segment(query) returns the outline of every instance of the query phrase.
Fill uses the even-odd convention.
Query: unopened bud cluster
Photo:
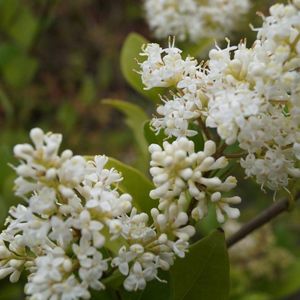
[[[239,210],[235,208],[230,207],[230,204],[239,204],[241,200],[238,196],[232,197],[224,196],[222,192],[228,192],[236,186],[236,179],[232,176],[227,177],[225,181],[216,176],[210,176],[211,172],[227,167],[228,160],[223,156],[216,159],[212,156],[216,153],[216,146],[214,142],[209,140],[205,143],[203,151],[195,152],[194,142],[182,137],[172,143],[164,142],[162,147],[153,143],[149,148],[151,155],[150,172],[153,177],[153,181],[156,188],[150,192],[150,196],[155,199],[159,199],[159,208],[167,212],[171,206],[176,205],[180,210],[184,211],[187,207],[191,206],[191,216],[197,221],[205,216],[208,211],[208,205],[213,204],[216,208],[217,218],[220,223],[225,222],[225,216],[236,219],[239,215]],[[194,205],[190,205],[191,198],[197,201]]]

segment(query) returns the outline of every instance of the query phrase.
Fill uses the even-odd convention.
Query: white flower
[[[247,48],[243,41],[238,47],[227,46],[224,50],[218,48],[211,51],[208,66],[207,85],[208,109],[206,122],[207,126],[217,128],[218,133],[228,144],[233,144],[237,139],[240,147],[249,153],[246,159],[241,162],[248,176],[255,176],[258,183],[271,189],[277,190],[288,185],[290,178],[299,178],[297,146],[300,140],[299,134],[300,122],[299,112],[300,104],[300,75],[299,71],[300,61],[298,47],[300,35],[300,10],[297,2],[292,2],[286,5],[276,4],[270,8],[270,16],[264,17],[262,27],[257,29],[257,39],[251,48]]]
[[[175,255],[183,257],[188,245],[187,241],[194,232],[194,227],[187,225],[187,216],[178,210],[168,213],[169,223],[173,235],[183,240],[169,240],[167,233],[162,232],[168,227],[149,223],[149,217],[145,212],[138,213],[136,208],[132,207],[132,197],[118,189],[118,185],[122,180],[122,174],[115,170],[105,168],[108,158],[104,156],[97,156],[87,162],[83,156],[74,156],[69,149],[59,154],[59,146],[61,142],[61,135],[49,133],[45,134],[39,129],[32,129],[31,135],[34,145],[21,145],[15,147],[15,154],[22,162],[15,169],[19,177],[16,181],[16,194],[23,197],[26,203],[10,209],[5,228],[0,236],[0,279],[9,276],[12,282],[16,282],[24,269],[29,273],[29,281],[25,288],[28,299],[52,300],[57,299],[90,299],[90,289],[100,290],[104,289],[103,279],[117,268],[127,277],[124,282],[125,288],[136,290],[144,288],[147,281],[157,278],[158,269],[168,270],[173,263]],[[132,286],[134,278],[138,278],[139,284]],[[107,263],[111,260],[111,266]]]
[[[122,227],[121,235],[127,240],[131,240],[146,243],[153,240],[155,238],[156,234],[155,230],[152,228],[148,226],[149,216],[145,213],[137,213],[137,212],[136,208],[133,208],[129,216],[127,215],[123,215],[119,220],[121,221]]]
[[[54,241],[56,241],[59,246],[65,249],[68,247],[73,238],[73,233],[72,229],[70,225],[67,221],[65,221],[58,217],[54,216],[51,219],[51,232],[48,236]]]
[[[193,136],[197,134],[197,131],[189,129],[189,122],[196,120],[200,116],[200,112],[196,104],[198,99],[189,94],[187,94],[182,97],[178,96],[174,96],[173,100],[165,100],[163,105],[161,105],[157,108],[157,112],[161,117],[158,118],[154,117],[151,122],[151,125],[157,133],[161,130],[164,130],[165,134],[170,137],[173,136],[177,137],[186,136]]]
[[[81,156],[73,156],[73,157],[63,163],[58,171],[59,180],[62,185],[71,186],[71,187],[76,186],[81,182],[83,181],[85,173],[86,164],[86,160]]]
[[[144,0],[145,6],[146,17],[150,27],[157,38],[165,38],[171,35],[176,37],[180,40],[184,40],[189,39],[195,42],[199,39],[207,37],[218,38],[222,37],[232,30],[237,23],[240,17],[247,12],[250,6],[249,1],[245,0],[233,0],[229,1],[219,0],[202,1],[190,0]]]
[[[133,266],[128,277],[125,279],[124,284],[125,289],[129,291],[135,291],[144,289],[146,287],[145,270],[143,270],[141,264],[137,262],[133,264]]]
[[[245,168],[246,176],[255,176],[258,184],[265,186],[273,190],[277,190],[283,186],[287,186],[289,181],[289,176],[300,178],[300,169],[294,167],[294,161],[284,152],[290,152],[287,150],[282,150],[278,148],[276,149],[270,149],[260,158],[256,158],[254,154],[250,154],[243,160],[241,160],[241,165]]]
[[[203,150],[195,154],[193,142],[189,142],[186,138],[182,138],[172,144],[164,143],[164,151],[158,146],[152,146],[152,165],[167,175],[153,179],[157,189],[151,192],[158,194],[160,184],[169,182],[168,191],[175,199],[169,197],[160,199],[159,209],[151,209],[152,221],[146,213],[137,211],[132,205],[132,196],[122,192],[118,185],[122,180],[122,174],[115,170],[105,168],[108,158],[104,156],[97,156],[92,160],[86,161],[82,156],[74,156],[68,149],[59,155],[60,135],[49,133],[45,134],[39,129],[33,129],[31,135],[35,147],[28,145],[15,146],[16,156],[21,159],[21,166],[14,167],[18,175],[16,193],[22,197],[26,204],[11,208],[6,223],[6,227],[0,235],[0,279],[10,275],[11,282],[16,282],[24,269],[29,273],[29,281],[25,288],[25,292],[29,299],[51,300],[56,299],[90,299],[90,289],[101,290],[105,288],[103,280],[117,268],[126,277],[123,284],[128,291],[143,289],[150,280],[157,279],[158,269],[169,270],[176,256],[182,258],[188,250],[189,240],[195,233],[195,228],[188,224],[190,218],[186,212],[187,199],[185,193],[192,193],[199,202],[195,190],[195,181],[204,186],[209,195],[217,191],[226,192],[235,185],[229,177],[223,182],[216,178],[205,177],[204,173],[225,167],[227,162],[223,157],[216,159],[211,156],[216,152],[216,145],[210,141],[206,142]],[[236,198],[223,197],[212,200],[222,216],[226,214],[230,217],[237,214],[235,209],[230,208],[228,204],[237,203]],[[194,92],[193,84],[187,81],[183,86],[183,90]],[[176,191],[177,177],[181,177],[182,186]]]
[[[44,215],[48,216],[51,215],[56,212],[57,208],[56,201],[57,201],[55,191],[52,189],[47,187],[43,187],[32,196],[30,197],[29,201],[29,205],[33,213],[36,213],[43,216]]]
[[[184,60],[183,60],[181,55],[182,51],[170,44],[168,48],[163,49],[157,44],[147,44],[142,50],[141,56],[145,56],[146,58],[140,65],[141,69],[140,73],[142,78],[143,84],[145,85],[146,89],[150,89],[154,87],[167,87],[176,86],[185,76],[185,74],[191,73],[195,73],[198,69],[197,65],[197,61],[192,58],[188,57]]]
[[[29,281],[26,285],[25,290],[28,295],[30,295],[29,299],[70,299],[76,300],[81,298],[88,299],[90,296],[89,292],[76,280],[74,275],[71,275],[72,269],[72,261],[65,254],[61,248],[48,249],[47,255],[39,257],[35,259],[36,271],[29,276]]]
[[[209,110],[206,125],[209,127],[216,127],[221,138],[225,140],[227,144],[233,144],[236,140],[239,132],[245,125],[247,118],[253,115],[257,115],[261,110],[262,103],[256,92],[250,92],[241,85],[237,87],[229,87],[223,90],[215,92],[209,102],[208,106]]]
[[[91,246],[90,241],[85,237],[81,237],[79,245],[73,244],[72,248],[79,261],[80,266],[79,271],[79,275],[83,283],[92,288],[96,290],[100,290],[105,288],[103,284],[100,280],[103,276],[103,272],[108,269],[108,265],[106,260],[104,260],[102,255],[95,247]]]
[[[105,241],[105,238],[101,232],[104,226],[101,222],[94,220],[92,220],[91,216],[88,210],[83,210],[80,214],[78,218],[72,221],[71,222],[74,227],[79,230],[81,230],[81,234],[82,238],[89,240],[91,240],[96,248],[100,248],[104,245]]]

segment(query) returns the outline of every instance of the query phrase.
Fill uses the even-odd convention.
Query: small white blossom
[[[168,48],[163,49],[157,44],[147,44],[142,50],[141,57],[145,56],[146,58],[140,65],[141,69],[140,73],[144,84],[146,89],[150,89],[154,87],[167,87],[176,86],[185,76],[187,74],[196,72],[198,68],[197,65],[197,61],[192,58],[188,57],[184,60],[181,55],[182,51],[170,44]]]
[[[197,102],[197,98],[194,98],[192,94],[187,94],[182,97],[178,96],[174,96],[173,100],[165,100],[164,105],[160,105],[157,109],[157,113],[161,116],[159,118],[155,117],[151,120],[151,125],[157,133],[161,130],[163,130],[167,136],[173,136],[177,137],[186,136],[193,136],[197,134],[197,131],[189,129],[189,123],[199,118],[201,114],[196,104]]]

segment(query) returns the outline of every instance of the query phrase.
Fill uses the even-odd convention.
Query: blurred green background
[[[125,125],[122,114],[101,103],[101,99],[110,98],[133,102],[144,108],[150,117],[154,110],[153,104],[137,94],[125,82],[120,69],[119,58],[122,45],[129,32],[138,32],[151,41],[155,41],[145,22],[143,15],[142,1],[130,0],[63,0],[0,0],[0,223],[3,224],[9,207],[21,200],[13,198],[12,190],[14,174],[8,163],[14,163],[12,152],[13,145],[28,141],[28,131],[35,126],[64,134],[64,146],[72,149],[75,153],[91,155],[104,153],[133,165],[138,163],[137,154],[133,134]],[[272,224],[275,238],[274,247],[282,247],[292,258],[293,263],[284,268],[272,267],[272,262],[262,259],[260,268],[266,268],[265,264],[271,264],[270,269],[274,276],[269,276],[255,278],[239,264],[232,266],[232,300],[250,300],[299,299],[300,281],[299,212],[295,211],[279,218]],[[264,195],[256,185],[248,180],[240,184],[240,194],[244,197],[243,219],[246,220],[256,215],[258,211],[269,205],[273,195]],[[257,1],[252,1],[252,10],[241,21],[231,38],[234,44],[246,36],[250,45],[256,35],[250,29],[248,24],[259,25],[260,20],[255,11],[267,12],[269,6],[276,1]],[[13,285],[3,280],[0,284],[0,300],[24,299],[21,283]],[[275,292],[274,287],[283,286],[283,291]],[[271,246],[268,252],[273,251]]]

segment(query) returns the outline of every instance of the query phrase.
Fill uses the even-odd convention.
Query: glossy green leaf
[[[220,225],[218,221],[217,221],[215,205],[211,204],[208,208],[208,212],[206,216],[203,220],[199,221],[196,226],[198,231],[203,235],[206,235],[213,231],[211,230],[216,230]]]
[[[92,289],[91,296],[90,300],[119,300],[119,298],[116,292],[116,291],[111,290],[109,289],[105,289],[107,290],[97,291],[93,290]]]
[[[125,101],[108,99],[103,101],[103,103],[110,105],[114,107],[126,115],[126,123],[133,133],[138,146],[140,151],[139,155],[139,160],[141,167],[142,165],[142,170],[146,170],[148,166],[149,158],[148,145],[146,140],[144,136],[143,128],[144,124],[148,118],[146,114],[141,108],[134,104]]]
[[[138,62],[142,62],[144,58],[139,55],[141,52],[142,46],[148,42],[144,37],[136,33],[131,33],[126,39],[122,48],[120,61],[122,74],[130,85],[134,89],[140,94],[151,100],[156,103],[160,101],[159,94],[161,94],[163,90],[161,89],[157,89],[145,90],[142,82],[141,77],[137,72],[140,68]]]
[[[172,291],[173,291],[172,300],[227,300],[229,297],[229,261],[223,232],[217,230],[190,247],[190,250],[184,259],[177,259],[175,264],[171,269]]]
[[[175,140],[175,138],[168,138],[162,130],[157,134],[151,127],[150,125],[150,121],[148,121],[144,123],[144,135],[148,144],[149,145],[153,143],[160,145],[162,145],[163,141],[167,140],[171,142]],[[204,139],[202,134],[198,126],[194,124],[190,124],[189,128],[193,130],[198,131],[198,134],[189,138],[189,139],[193,141],[195,145],[195,151],[202,151],[204,146]]]
[[[124,179],[119,185],[120,191],[128,193],[133,197],[133,205],[140,211],[144,212],[149,213],[151,209],[157,204],[155,200],[150,199],[149,195],[150,191],[154,188],[152,182],[142,173],[136,169],[117,160],[113,158],[109,158],[109,160],[106,166],[108,168],[114,168],[122,173]]]
[[[167,139],[167,137],[161,129],[157,135],[152,129],[150,125],[150,121],[146,121],[144,124],[143,129],[144,127],[144,136],[148,144],[148,145],[155,144],[162,145],[163,141]]]
[[[179,44],[179,47],[184,50],[183,51],[184,55],[189,55],[193,57],[197,57],[206,58],[209,51],[213,46],[215,41],[214,39],[210,38],[201,38],[198,43],[189,43]]]
[[[201,130],[198,125],[194,124],[190,124],[188,128],[197,132],[197,134],[189,138],[189,139],[193,141],[195,146],[195,151],[202,151],[204,148],[204,138],[202,133]]]
[[[153,280],[147,283],[147,287],[146,288],[141,294],[139,300],[154,300],[152,299],[159,300],[169,300],[171,295],[171,291],[170,280],[169,272],[160,272],[158,276],[160,279],[164,281],[165,282],[161,282],[157,280]]]
[[[123,300],[170,300],[171,291],[170,288],[170,283],[169,272],[159,272],[158,277],[165,282],[161,282],[155,279],[149,282],[147,282],[147,285],[145,289],[141,291],[133,292],[129,292],[127,291],[123,288],[120,289],[120,293]]]

